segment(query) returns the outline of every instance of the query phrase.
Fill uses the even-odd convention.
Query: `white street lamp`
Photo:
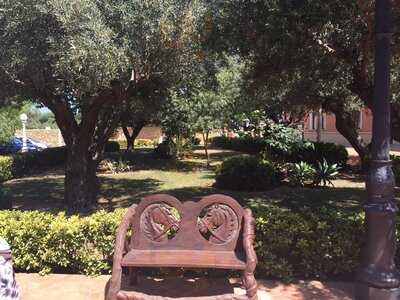
[[[28,116],[24,113],[23,112],[20,116],[20,119],[22,123],[22,147],[21,152],[26,152],[28,151],[27,144],[26,125],[28,119]]]

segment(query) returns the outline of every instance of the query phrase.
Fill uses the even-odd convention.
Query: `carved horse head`
[[[204,234],[210,233],[209,241],[216,244],[222,244],[227,242],[232,236],[237,228],[237,218],[235,214],[228,206],[219,204],[212,204],[207,210],[205,216],[198,220],[199,231]]]
[[[168,234],[170,230],[175,230],[175,231],[179,229],[179,219],[172,214],[172,207],[163,203],[151,205],[149,210],[146,215],[144,227],[145,233],[149,237],[154,241],[161,242],[168,240]]]

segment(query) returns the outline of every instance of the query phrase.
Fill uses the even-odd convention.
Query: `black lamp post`
[[[388,300],[400,299],[400,276],[395,266],[394,259],[396,250],[395,221],[398,209],[395,202],[394,187],[394,178],[389,154],[391,137],[390,130],[390,62],[391,58],[390,47],[392,30],[391,17],[391,0],[377,0],[375,9],[376,17],[375,76],[375,82],[373,112],[373,118],[372,157],[367,182],[368,199],[364,206],[366,214],[366,243],[363,249],[363,256],[356,286],[356,299],[361,300]]]

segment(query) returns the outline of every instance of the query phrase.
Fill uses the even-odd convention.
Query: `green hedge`
[[[31,173],[40,169],[62,165],[66,162],[67,153],[65,147],[56,147],[54,148],[48,148],[41,151],[36,152],[18,153],[13,155],[5,156],[0,156],[0,182],[2,182],[13,178],[17,178],[27,174]]]
[[[211,146],[219,148],[233,150],[251,154],[257,154],[265,150],[267,145],[264,139],[260,138],[254,138],[250,136],[234,137],[219,136],[211,139],[210,142]]]
[[[154,148],[159,144],[158,139],[136,139],[134,145],[135,143],[135,147],[140,148]],[[127,144],[126,140],[117,140],[118,143],[121,149],[127,149]]]
[[[104,152],[111,152],[111,153],[115,152],[119,152],[120,150],[120,145],[118,141],[107,141],[104,148]]]
[[[53,148],[48,148],[41,151],[34,152],[20,153],[4,156],[0,156],[0,182],[20,177],[38,170],[42,170],[46,168],[60,166],[66,163],[67,157],[67,151],[66,147],[55,147]],[[118,142],[108,141],[104,150],[107,152],[119,152],[120,148]]]
[[[0,211],[0,236],[4,237],[11,245],[13,252],[13,260],[15,268],[20,271],[37,271],[42,273],[55,272],[72,272],[88,274],[98,274],[109,271],[113,249],[116,228],[122,217],[124,210],[118,210],[110,214],[103,211],[94,214],[89,217],[80,217],[76,216],[68,217],[61,213],[57,215],[49,213],[34,211],[30,212],[16,211]]]
[[[342,145],[332,143],[320,142],[313,142],[311,147],[306,147],[298,148],[286,159],[292,162],[297,162],[304,161],[314,165],[318,162],[322,162],[324,158],[330,164],[337,164],[344,167],[347,163],[348,157],[348,153],[345,147]]]
[[[259,260],[257,271],[260,276],[270,276],[286,280],[291,280],[297,278],[325,278],[332,275],[348,274],[355,270],[358,263],[360,246],[363,235],[363,214],[354,212],[350,213],[322,210],[318,213],[306,212],[296,212],[260,203],[253,203],[252,208],[256,218],[256,250]],[[18,271],[38,271],[43,273],[54,272],[71,272],[89,274],[109,273],[110,269],[116,229],[126,209],[120,209],[110,213],[101,211],[87,217],[67,217],[63,214],[55,215],[45,212],[0,211],[0,234],[10,243],[13,250],[14,264]]]
[[[363,219],[363,213],[347,213],[325,209],[318,212],[295,212],[263,204],[257,204],[257,209],[252,209],[255,213],[257,226],[256,251],[259,259],[258,270],[264,275],[280,278],[284,280],[291,280],[295,278],[325,278],[338,275],[348,275],[355,271],[359,263],[360,253],[360,248],[364,234]]]
[[[12,157],[6,156],[0,156],[0,183],[11,179],[13,177],[12,170],[12,165],[13,161]]]
[[[216,169],[216,186],[223,189],[249,191],[254,191],[267,190],[277,186],[281,183],[281,177],[279,171],[274,165],[274,164],[268,161],[263,161],[254,156],[244,156],[235,156],[227,159]]]
[[[262,138],[255,138],[250,136],[234,137],[219,136],[211,139],[211,145],[218,148],[234,150],[251,154],[258,154],[265,151],[272,157],[277,160],[288,162],[299,162],[304,161],[311,164],[316,164],[323,161],[324,157],[330,165],[336,163],[342,166],[346,165],[348,157],[347,149],[343,146],[332,143],[318,142],[310,142],[310,145],[306,144],[302,145],[293,145],[291,151],[283,151],[268,144],[267,141]]]

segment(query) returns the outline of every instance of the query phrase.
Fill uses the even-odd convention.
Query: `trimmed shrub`
[[[136,139],[134,144],[136,148],[137,147],[142,148],[142,147],[147,148],[155,148],[158,144],[158,140],[144,139]],[[119,140],[117,141],[120,147],[120,149],[127,149],[127,141],[125,140]]]
[[[294,150],[292,154],[287,159],[292,162],[297,162],[304,161],[311,164],[315,165],[319,162],[322,162],[324,158],[330,164],[337,164],[344,167],[347,163],[348,157],[348,152],[344,146],[332,143],[314,142],[311,147],[301,147]]]
[[[345,146],[337,144],[331,143],[316,142],[315,144],[314,142],[314,153],[316,156],[318,161],[322,162],[324,157],[328,164],[338,164],[342,166],[346,165],[347,163],[348,157],[348,153],[345,147]]]
[[[347,163],[348,153],[344,146],[331,143],[318,142],[300,143],[296,143],[291,146],[287,145],[287,149],[276,143],[271,144],[268,139],[256,138],[249,136],[237,137],[231,138],[223,136],[211,138],[211,146],[218,148],[234,150],[251,154],[258,154],[264,151],[266,151],[267,156],[279,161],[283,161],[297,163],[303,161],[316,166],[318,162],[322,162],[324,157],[329,164],[337,164],[344,167]]]
[[[148,147],[146,148],[154,147],[158,145],[158,141],[157,140],[145,139],[138,139],[136,140],[135,141],[135,146],[140,147]]]
[[[326,278],[327,276],[348,274],[354,271],[359,263],[360,249],[364,230],[362,213],[337,211],[323,208],[316,213],[308,211],[296,212],[259,202],[255,202],[250,205],[256,218],[256,235],[255,246],[259,262],[257,268],[259,274],[289,281],[298,278]],[[0,211],[0,235],[6,239],[12,247],[14,266],[19,271],[39,272],[43,273],[56,272],[73,272],[93,275],[110,272],[115,238],[115,232],[126,210],[119,209],[111,213],[101,211],[86,217],[66,216],[62,213],[56,215],[46,212],[28,211]]]
[[[0,236],[4,237],[11,245],[13,252],[13,262],[16,270],[37,271],[41,273],[57,272],[74,272],[88,274],[97,274],[109,272],[115,237],[115,232],[124,212],[123,210],[118,210],[112,213],[101,211],[94,214],[89,217],[81,217],[75,216],[67,217],[62,213],[55,215],[49,213],[34,211],[30,212],[16,211],[0,211]]]
[[[219,167],[216,172],[216,186],[220,188],[234,190],[245,190],[249,191],[266,190],[279,185],[281,180],[279,172],[271,162],[259,160],[257,157],[251,156],[235,156],[224,161]]]
[[[120,149],[127,149],[127,141],[125,140],[117,140],[118,143],[120,147]]]
[[[295,212],[262,203],[253,203],[252,209],[256,219],[256,250],[259,262],[256,270],[264,276],[270,276],[290,281],[296,278],[318,278],[325,279],[329,276],[338,275],[348,275],[355,271],[359,264],[360,251],[364,236],[363,214],[355,212],[346,212],[323,208],[316,213],[307,211],[303,212]]]
[[[8,180],[12,179],[13,175],[12,172],[13,158],[9,156],[0,156],[0,183]]]
[[[234,150],[251,154],[256,154],[260,153],[266,149],[267,143],[261,138],[254,138],[250,136],[242,136],[244,137],[240,137],[232,139],[232,146],[233,150]]]
[[[120,145],[118,141],[107,141],[105,145],[104,151],[107,152],[119,152],[120,150]]]
[[[211,138],[211,146],[224,149],[228,149],[246,153],[251,154],[258,154],[265,150],[267,145],[266,141],[261,138],[255,138],[250,136],[246,136],[230,138],[223,136],[218,137]]]
[[[13,178],[17,178],[30,173],[39,169],[44,169],[50,167],[54,167],[62,165],[66,163],[67,157],[67,151],[66,147],[57,147],[53,148],[48,148],[41,151],[35,152],[19,153],[12,155],[13,163],[12,168]]]
[[[20,177],[26,174],[32,173],[32,171],[36,171],[39,169],[58,166],[65,164],[67,157],[67,151],[65,147],[57,147],[53,148],[48,148],[41,151],[34,152],[18,153],[13,155],[7,156],[0,156],[0,182]]]
[[[226,136],[217,136],[210,139],[210,145],[213,147],[224,149],[232,149],[232,147],[231,140],[233,139]]]
[[[166,159],[176,158],[177,156],[177,149],[176,145],[172,141],[166,140],[157,146],[154,151],[157,158]]]
[[[42,151],[38,152],[30,152],[21,154],[25,163],[27,168],[34,167],[44,168],[45,167],[52,167],[62,165],[66,163],[67,157],[67,147],[56,147],[54,148],[47,148]]]

